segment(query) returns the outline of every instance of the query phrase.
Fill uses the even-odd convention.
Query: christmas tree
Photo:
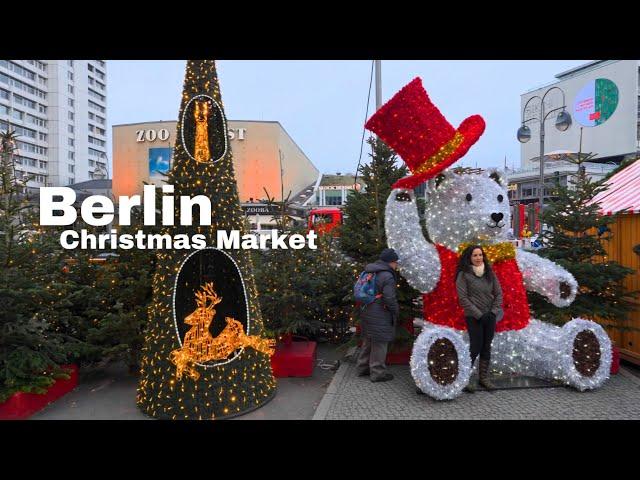
[[[271,371],[268,341],[260,338],[263,328],[249,251],[245,250],[221,250],[206,248],[197,251],[171,250],[159,253],[153,283],[153,299],[149,309],[149,319],[141,363],[141,376],[138,389],[138,404],[142,411],[153,417],[169,419],[203,419],[222,418],[241,414],[261,406],[275,395],[276,385]],[[228,139],[217,74],[214,60],[187,61],[172,168],[166,182],[175,188],[174,196],[190,196],[203,195],[211,200],[211,225],[181,226],[170,226],[163,229],[164,234],[203,234],[208,245],[215,244],[218,230],[239,230],[241,235],[247,233],[246,223],[239,202],[231,152],[227,144]],[[180,210],[176,204],[176,219],[180,218]]]
[[[398,180],[406,176],[408,172],[406,165],[397,166],[397,154],[377,137],[367,140],[372,150],[370,163],[362,165],[359,170],[360,176],[366,187],[364,192],[350,194],[344,209],[345,221],[341,228],[340,245],[345,253],[361,264],[361,271],[367,263],[377,260],[380,253],[387,246],[384,219],[386,201],[391,192],[391,186]],[[396,329],[396,339],[390,350],[404,349],[410,340],[409,333],[413,331],[413,318],[421,316],[421,311],[414,301],[420,297],[420,293],[411,287],[400,274],[397,293],[400,306],[400,323],[405,327]]]
[[[555,307],[538,294],[530,293],[530,301],[535,318],[562,325],[576,316],[611,323],[624,319],[633,305],[626,299],[622,281],[634,271],[613,261],[607,260],[603,242],[610,239],[607,226],[615,220],[615,217],[599,215],[599,204],[590,202],[598,193],[606,189],[604,182],[592,182],[582,164],[593,156],[580,154],[575,161],[577,170],[574,179],[569,180],[569,186],[556,185],[553,190],[556,200],[546,207],[541,216],[542,222],[548,226],[543,233],[544,248],[538,251],[540,255],[557,263],[573,274],[579,284],[579,290],[575,300],[569,307],[561,308]]]
[[[16,392],[45,393],[57,378],[68,378],[68,374],[60,365],[67,362],[69,358],[65,345],[66,337],[52,330],[49,315],[58,298],[51,289],[46,267],[54,258],[57,241],[38,228],[27,189],[28,177],[16,176],[15,164],[16,142],[15,132],[10,129],[0,134],[0,403]]]

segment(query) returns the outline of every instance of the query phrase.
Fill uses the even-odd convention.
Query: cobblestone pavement
[[[390,366],[388,370],[396,376],[391,382],[373,383],[366,377],[357,377],[354,363],[343,363],[315,413],[314,419],[351,419],[355,420],[382,419],[404,420],[411,419],[588,419],[640,419],[640,380],[625,369],[621,369],[620,374],[612,376],[599,390],[582,392],[566,387],[532,389],[502,390],[491,392],[479,391],[474,394],[465,393],[451,401],[436,401],[425,395],[418,395],[408,366]]]

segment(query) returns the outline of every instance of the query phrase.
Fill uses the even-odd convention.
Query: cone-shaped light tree
[[[196,250],[162,250],[158,252],[156,270],[153,281],[153,299],[149,309],[149,320],[142,355],[137,401],[139,408],[149,416],[166,419],[208,419],[229,417],[248,412],[266,403],[275,394],[276,384],[272,374],[269,354],[272,344],[261,336],[263,327],[249,250],[219,250],[210,246],[215,245],[218,230],[239,230],[241,235],[247,233],[246,222],[240,205],[215,64],[213,60],[187,61],[172,167],[166,183],[174,186],[174,197],[203,195],[211,200],[211,225],[201,225],[199,207],[194,207],[193,226],[180,225],[180,203],[176,201],[174,226],[164,226],[163,234],[205,235],[207,248]]]

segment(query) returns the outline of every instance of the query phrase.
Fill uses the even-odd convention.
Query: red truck
[[[343,216],[342,211],[338,208],[324,207],[322,208],[312,209],[309,214],[308,225],[308,230],[315,230],[318,234],[322,234],[330,232],[343,223]]]

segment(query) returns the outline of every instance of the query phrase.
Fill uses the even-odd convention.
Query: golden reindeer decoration
[[[208,282],[196,294],[197,309],[185,318],[184,323],[192,326],[185,335],[182,347],[171,352],[170,359],[177,367],[176,378],[180,380],[184,372],[194,380],[198,380],[200,374],[195,367],[195,363],[202,363],[214,360],[225,360],[236,350],[243,347],[250,347],[260,352],[270,355],[274,353],[275,341],[258,336],[246,335],[240,322],[231,317],[226,317],[226,325],[222,332],[216,337],[212,338],[209,328],[216,314],[215,306],[221,302],[222,298],[218,296],[214,289],[213,282]]]
[[[199,101],[195,100],[194,117],[196,129],[195,142],[194,157],[197,162],[204,163],[208,162],[211,158],[209,147],[208,128],[208,122],[210,114],[210,105],[209,101]]]

